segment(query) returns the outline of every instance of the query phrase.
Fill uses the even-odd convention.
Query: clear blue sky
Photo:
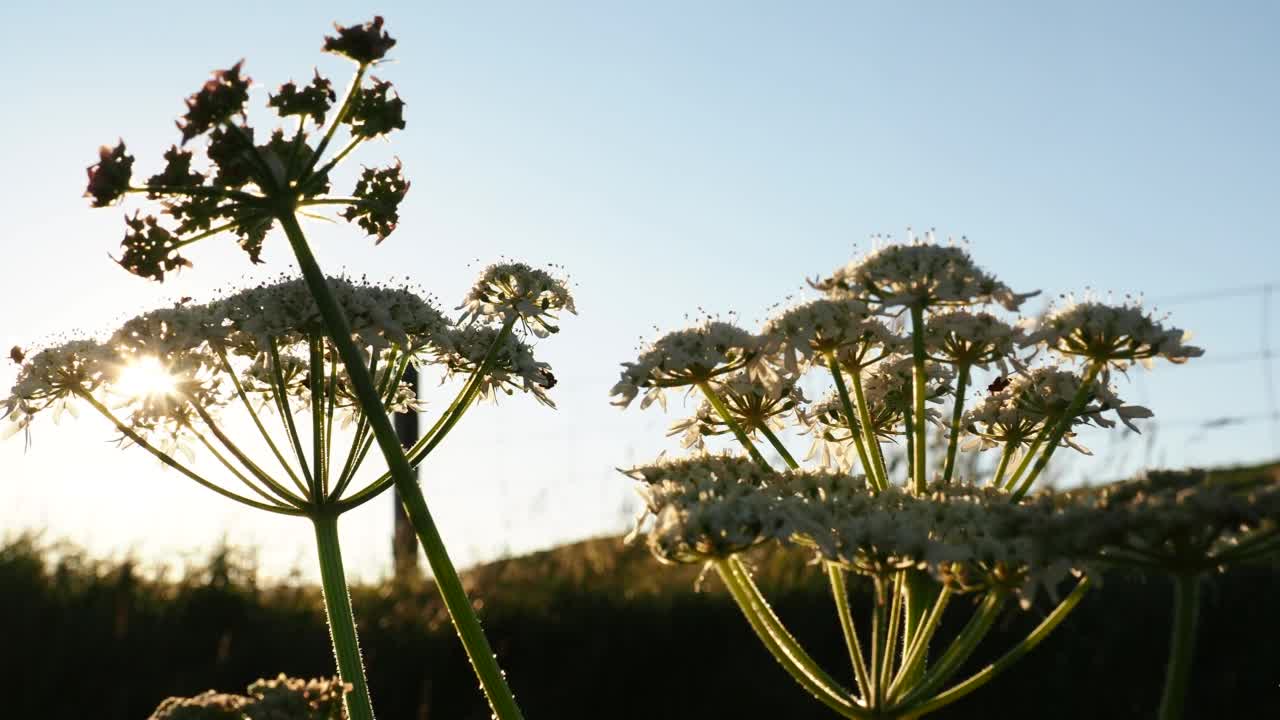
[[[560,376],[555,413],[521,398],[473,413],[427,469],[427,493],[451,547],[462,563],[620,528],[630,488],[611,468],[649,459],[664,447],[665,417],[610,408],[606,392],[641,337],[680,326],[689,312],[737,310],[748,324],[809,278],[843,262],[873,233],[930,227],[971,238],[974,257],[1018,290],[1144,292],[1151,300],[1280,280],[1273,216],[1280,206],[1279,7],[1273,3],[1041,3],[652,2],[224,3],[180,13],[174,3],[11,3],[1,11],[10,62],[0,120],[0,206],[7,300],[0,310],[0,344],[29,346],[68,328],[100,330],[144,309],[286,269],[291,257],[279,237],[268,240],[265,269],[253,270],[228,240],[194,249],[195,268],[159,287],[131,277],[107,260],[123,232],[119,209],[90,211],[80,194],[97,146],[124,136],[146,173],[176,137],[172,122],[209,71],[245,58],[258,106],[282,81],[308,78],[314,65],[343,85],[348,66],[317,51],[330,24],[386,15],[397,62],[380,69],[407,102],[408,129],[359,156],[370,164],[398,155],[413,183],[399,231],[377,249],[346,226],[316,227],[312,238],[324,265],[382,277],[407,274],[453,304],[481,264],[500,256],[564,264],[573,278],[581,315],[538,349]],[[263,564],[272,572],[313,567],[306,524],[243,513],[135,452],[115,450],[100,422],[39,426],[29,452],[15,439],[0,446],[0,533],[34,527],[108,551],[172,561],[222,535],[261,546]],[[1261,362],[1212,362],[1258,349],[1265,320],[1259,295],[1166,306],[1209,352],[1202,364],[1135,374],[1121,394],[1154,408],[1160,421],[1148,458],[1169,465],[1245,462],[1280,455],[1268,422],[1203,431],[1204,419],[1270,413]],[[390,499],[343,520],[348,557],[366,578],[386,572]],[[1104,479],[1142,463],[1145,438],[1120,442],[1118,452],[1074,466],[1076,476]]]

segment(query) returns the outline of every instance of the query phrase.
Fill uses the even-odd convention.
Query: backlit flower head
[[[629,539],[644,535],[652,553],[665,562],[690,563],[731,556],[777,536],[784,517],[778,513],[776,496],[768,488],[778,477],[746,459],[729,456],[708,455],[633,468],[624,472],[642,483],[638,489],[646,507]]]
[[[576,312],[573,299],[564,281],[543,270],[533,268],[523,263],[499,263],[485,268],[459,308],[464,310],[463,321],[492,320],[500,322],[518,318],[537,336],[544,337],[559,331],[557,314],[561,311]]]
[[[1255,540],[1276,537],[1280,526],[1280,483],[1265,473],[1242,481],[1223,481],[1200,469],[1183,471],[1150,471],[1132,480],[1064,493],[1059,501],[1067,521],[1086,527],[1092,542],[1103,546],[1102,556],[1113,563],[1178,572],[1201,572],[1219,569],[1231,562],[1266,555],[1266,544]]]
[[[1183,330],[1165,326],[1162,318],[1158,319],[1137,304],[1110,305],[1087,300],[1082,302],[1073,302],[1040,318],[1027,340],[1044,344],[1058,353],[1104,362],[1122,369],[1135,360],[1149,367],[1154,358],[1162,357],[1176,364],[1204,354],[1202,348],[1182,344],[1187,335]]]
[[[851,297],[887,306],[928,307],[943,305],[966,305],[996,303],[1010,310],[1017,310],[1023,301],[1037,293],[1018,294],[976,266],[965,249],[958,246],[935,244],[933,232],[928,232],[922,239],[908,233],[907,243],[886,245],[838,269],[829,277],[815,282],[814,286],[834,297]]]
[[[892,349],[895,338],[885,324],[875,317],[866,303],[855,299],[818,299],[789,309],[769,319],[765,324],[761,335],[766,353],[786,374],[795,375],[810,363],[825,364],[825,353],[833,352],[852,361],[869,364]]]
[[[714,389],[721,398],[731,417],[748,436],[755,436],[763,427],[775,432],[785,427],[784,416],[793,412],[804,399],[803,394],[793,381],[784,380],[766,384],[752,378],[746,373],[740,373],[714,384]],[[669,429],[668,436],[681,435],[683,447],[703,448],[705,437],[725,435],[732,432],[731,428],[705,398],[698,406],[694,416],[674,423]]]
[[[1014,352],[1023,339],[1023,330],[989,313],[971,311],[964,308],[942,312],[936,312],[927,316],[924,331],[926,351],[934,361],[956,365],[962,364],[986,368],[992,362],[1003,367],[1005,361],[1014,357]]]
[[[261,129],[249,124],[247,108],[251,80],[243,74],[243,61],[217,72],[186,100],[186,113],[177,121],[181,141],[163,155],[164,165],[140,184],[133,184],[134,160],[122,143],[100,150],[98,162],[89,168],[86,194],[95,208],[111,205],[130,193],[159,204],[159,212],[137,211],[126,217],[127,231],[121,243],[120,266],[142,277],[163,281],[167,274],[192,265],[185,253],[188,246],[212,235],[231,234],[253,263],[260,263],[270,231],[279,223],[289,232],[297,214],[313,214],[326,206],[381,241],[397,228],[399,207],[409,188],[398,162],[383,168],[365,168],[351,193],[330,195],[331,173],[360,143],[405,127],[404,102],[388,82],[366,75],[365,67],[380,60],[394,42],[383,30],[381,17],[368,24],[339,28],[337,37],[326,38],[325,50],[348,56],[362,66],[346,97],[339,102],[331,81],[317,73],[306,87],[287,81],[266,102],[286,127]],[[330,111],[336,103],[340,110],[335,118]]]
[[[696,326],[664,335],[647,347],[635,362],[623,363],[622,377],[611,391],[615,405],[627,407],[643,389],[645,394],[640,407],[646,407],[656,400],[665,408],[665,390],[678,387],[690,387],[745,369],[753,373],[760,369],[761,343],[759,338],[736,326],[722,321],[709,319]]]
[[[558,383],[548,364],[536,360],[531,347],[515,335],[507,334],[505,340],[498,344],[489,369],[480,379],[480,398],[496,401],[499,392],[509,396],[518,391],[531,393],[539,402],[551,407],[556,405],[546,393]],[[449,349],[438,355],[452,374],[469,375],[475,372],[500,338],[500,329],[488,326],[466,325],[452,331]]]

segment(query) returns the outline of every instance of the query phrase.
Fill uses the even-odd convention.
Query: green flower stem
[[[333,435],[337,396],[337,359],[336,354],[330,353],[328,382],[326,390],[326,419],[324,431],[324,446],[325,450],[324,459],[326,492],[329,492],[328,488],[329,478],[333,457]]]
[[[772,470],[771,466],[759,451],[734,418],[725,404],[707,381],[698,382],[698,387],[702,391],[714,408],[726,423],[737,439],[749,453],[753,460],[766,470]]]
[[[201,405],[196,398],[187,395],[187,400],[207,427],[219,441],[257,480],[277,494],[283,500],[288,504],[300,507],[306,502],[301,498],[295,497],[256,464],[222,431],[215,421]]]
[[[863,718],[869,717],[852,703],[849,693],[825,673],[799,645],[777,619],[736,557],[714,561],[717,570],[753,629],[775,658],[793,678],[818,699],[844,717]]]
[[[799,468],[799,464],[789,452],[776,435],[768,426],[767,423],[761,423],[759,430],[766,438],[783,459],[790,469],[794,470]]]
[[[335,135],[337,129],[341,124],[349,111],[355,97],[361,87],[364,76],[367,70],[367,65],[361,64],[345,94],[342,102],[330,125],[326,128],[325,132],[307,164],[307,172],[302,181],[298,185],[304,185],[317,175],[311,172],[317,164]],[[289,208],[289,214],[292,215],[293,208]]]
[[[343,682],[353,685],[352,690],[345,696],[344,701],[350,720],[373,720],[374,716],[360,651],[355,622],[344,572],[337,526],[337,515],[322,513],[313,517],[322,580],[323,594],[334,652],[340,678]]]
[[[340,163],[366,139],[364,136],[355,136],[349,141],[347,145],[324,165],[315,175],[321,177],[325,175],[331,171]]]
[[[221,361],[226,374],[231,380],[242,403],[260,434],[286,473],[301,493],[306,494],[306,488],[301,482],[270,435],[266,430],[258,414],[254,409],[238,377],[232,368],[224,349],[219,344],[215,349]]]
[[[883,685],[881,676],[883,663],[882,659],[888,645],[891,641],[886,640],[889,608],[882,578],[876,578],[874,604],[871,615],[871,633],[870,678],[872,689],[868,702],[872,708],[881,708],[884,699],[881,693]]]
[[[910,309],[912,325],[913,365],[913,395],[914,405],[913,414],[916,421],[912,465],[912,474],[914,489],[917,495],[924,493],[927,481],[927,459],[926,446],[927,438],[925,406],[927,389],[927,381],[925,361],[923,305],[913,305]]]
[[[1089,581],[1086,576],[1080,580],[1072,591],[1025,639],[995,662],[976,673],[968,679],[922,704],[911,708],[911,716],[916,717],[932,712],[960,699],[978,689],[1017,662],[1039,644],[1062,623],[1083,598],[1089,588]]]
[[[878,675],[875,706],[883,707],[887,698],[887,691],[894,673],[894,665],[897,655],[895,644],[902,620],[905,591],[905,571],[900,571],[895,574],[893,589],[893,596],[888,615],[888,622],[882,641],[883,650],[879,659],[881,664]]]
[[[1053,431],[1054,423],[1047,422],[1034,437],[1031,443],[1026,449],[1014,471],[1005,482],[1004,489],[1013,490],[1035,456],[1048,436]]]
[[[271,336],[268,348],[268,353],[272,371],[271,375],[274,391],[274,397],[277,409],[281,416],[281,420],[291,444],[302,474],[304,483],[310,493],[315,485],[311,472],[306,462],[305,455],[288,400],[288,393],[282,370],[278,347],[275,338]]]
[[[889,476],[881,445],[875,433],[875,429],[871,417],[870,408],[867,401],[860,372],[850,373],[854,392],[854,397],[862,424],[864,436],[864,441],[867,445],[867,451],[870,458],[876,466],[879,477],[881,490],[889,487]]]
[[[912,640],[905,653],[901,668],[889,687],[887,696],[890,701],[911,689],[910,683],[919,677],[925,667],[929,644],[937,628],[952,595],[950,590],[943,587],[939,593],[923,625]]]
[[[1015,443],[1011,442],[1006,442],[1000,456],[997,466],[989,483],[991,487],[1000,487],[1009,463],[1014,451]]]
[[[1048,438],[1047,445],[1027,476],[1015,492],[1013,498],[1016,502],[1025,495],[1048,462],[1051,456],[1071,425],[1071,421],[1079,414],[1086,404],[1092,392],[1094,382],[1105,364],[1102,360],[1091,360],[1087,366],[1078,390],[1066,412],[1058,422],[1053,432]]]
[[[369,419],[370,426],[386,460],[408,516],[425,551],[443,600],[497,720],[512,720],[523,717],[510,690],[448,554],[408,461],[359,350],[353,341],[350,326],[311,250],[291,207],[282,208],[278,214],[306,282],[330,332],[330,337],[351,379],[356,396]]]
[[[259,502],[227,490],[216,484],[209,481],[177,461],[168,454],[156,448],[138,433],[115,416],[107,407],[85,392],[75,393],[83,399],[113,424],[119,432],[135,444],[149,452],[164,464],[174,469],[199,484],[227,498],[257,509],[290,516],[303,516],[304,512],[296,508]]]
[[[405,453],[408,462],[416,468],[443,439],[471,405],[479,391],[481,379],[491,366],[501,343],[505,341],[509,328],[506,332],[500,331],[485,357],[472,373],[450,405],[427,432],[422,435]],[[379,477],[359,492],[340,501],[337,506],[344,512],[365,503],[391,486],[391,476],[389,472]],[[361,457],[368,449],[368,444],[361,450]]]
[[[960,435],[965,397],[965,392],[970,368],[968,363],[960,362],[957,368],[958,377],[954,397],[954,402],[949,439],[943,474],[943,485],[950,485],[954,471],[958,448],[958,439]]]
[[[883,490],[887,485],[887,476],[880,453],[879,444],[872,427],[863,392],[860,379],[857,373],[852,373],[857,401],[857,412],[858,422],[854,421],[855,415],[854,410],[841,368],[833,351],[828,351],[826,355],[827,363],[831,373],[845,414],[847,426],[855,437],[861,432],[862,441],[857,447],[867,477],[874,489]]]
[[[1169,655],[1163,692],[1158,715],[1160,720],[1180,720],[1184,715],[1185,700],[1193,661],[1200,600],[1200,576],[1194,573],[1180,573],[1173,576],[1174,601]]]
[[[935,605],[944,589],[925,572],[913,569],[903,570],[904,579],[903,586],[904,614],[905,614],[902,637],[902,662],[905,664],[909,651],[923,633],[923,627],[931,610]],[[928,649],[927,642],[920,652],[921,665],[927,663]]]
[[[367,433],[367,420],[363,412],[357,415],[356,426],[342,468],[338,475],[338,479],[329,499],[334,500],[341,496],[342,492],[351,480],[358,466],[356,462]],[[370,352],[369,369],[370,377],[377,377],[378,353]],[[382,391],[380,385],[379,392]]]
[[[215,459],[230,473],[249,489],[270,503],[284,506],[280,503],[281,499],[255,484],[227,459],[208,439],[203,433],[188,425],[187,428]],[[293,499],[292,495],[286,502],[295,507],[302,507],[306,502],[299,499]]]
[[[837,611],[859,691],[864,699],[872,697],[871,680],[864,659],[856,627],[853,620],[848,595],[848,588],[844,570],[839,564],[827,563],[828,576]]]
[[[975,650],[977,646],[986,635],[1005,602],[1006,592],[999,590],[991,590],[987,594],[978,609],[939,659],[937,664],[928,670],[913,690],[907,692],[900,706],[909,707],[919,701],[929,697],[941,687],[952,677]]]
[[[354,474],[361,465],[373,442],[372,435],[369,431],[368,418],[365,413],[359,412],[354,436],[336,486],[330,496],[333,499],[339,498],[354,478]],[[378,380],[378,353],[370,351],[369,375],[377,381],[377,390],[380,397],[387,398],[394,390],[393,382],[398,383],[400,377],[395,375],[394,369],[398,360],[398,346],[392,345],[388,352],[387,363],[388,369]],[[390,472],[381,477],[390,483]]]
[[[328,496],[329,472],[326,461],[328,454],[325,444],[325,413],[324,408],[327,403],[323,384],[325,372],[322,341],[319,337],[310,337],[309,342],[309,366],[310,398],[313,448],[312,455],[313,481],[316,489],[313,497],[322,498]]]

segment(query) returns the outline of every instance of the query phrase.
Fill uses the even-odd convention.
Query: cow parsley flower
[[[1203,354],[1202,348],[1183,344],[1187,336],[1183,330],[1169,327],[1137,304],[1109,305],[1092,301],[1071,303],[1041,318],[1027,341],[1042,343],[1051,349],[1064,355],[1083,357],[1123,369],[1135,360],[1150,368],[1154,358],[1162,357],[1174,363],[1180,363]]]
[[[834,271],[831,276],[813,284],[833,297],[851,297],[892,307],[899,306],[922,308],[943,305],[964,305],[997,303],[1012,311],[1017,310],[1021,303],[1037,293],[1016,293],[977,266],[963,248],[953,245],[943,246],[935,243],[933,233],[929,232],[921,239],[909,234],[907,243],[886,245]]]
[[[767,385],[751,378],[745,372],[716,383],[714,388],[723,401],[731,417],[749,437],[763,430],[772,432],[786,428],[784,416],[796,410],[799,404],[805,401],[803,394],[794,382],[784,380]],[[669,427],[668,436],[680,435],[682,447],[703,449],[706,437],[730,434],[732,430],[726,421],[714,410],[709,401],[703,400],[692,417],[678,421]]]
[[[924,332],[926,352],[936,362],[985,368],[992,362],[1003,367],[1005,361],[1012,358],[1017,347],[1022,344],[1023,334],[1022,330],[989,313],[971,311],[964,308],[931,314],[927,317]]]
[[[731,324],[715,320],[707,320],[699,325],[662,336],[643,351],[636,361],[624,363],[620,380],[609,393],[617,398],[613,404],[626,408],[644,389],[645,395],[641,403],[642,409],[657,401],[665,408],[665,390],[679,387],[692,387],[744,369],[752,373],[760,372],[761,342],[759,338]]]
[[[769,319],[765,324],[761,334],[764,352],[787,374],[797,375],[805,365],[826,364],[825,357],[830,352],[861,366],[870,365],[897,347],[897,339],[885,324],[876,318],[865,302],[853,299],[819,299],[789,309]]]
[[[486,267],[459,309],[465,309],[464,320],[476,320],[489,317],[501,322],[519,318],[536,336],[545,337],[560,330],[555,324],[558,312],[563,310],[576,314],[574,303],[564,281],[554,277],[545,271],[533,268],[523,263],[502,263]]]

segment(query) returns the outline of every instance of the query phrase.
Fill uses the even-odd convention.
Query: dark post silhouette
[[[394,492],[394,524],[392,544],[394,569],[396,580],[408,580],[419,577],[420,569],[418,563],[418,545],[414,529],[404,509],[398,489]],[[411,411],[395,414],[394,425],[401,444],[406,449],[412,446],[419,438],[419,413]],[[418,388],[418,372],[411,364],[406,371],[403,380],[411,386],[416,392]]]

